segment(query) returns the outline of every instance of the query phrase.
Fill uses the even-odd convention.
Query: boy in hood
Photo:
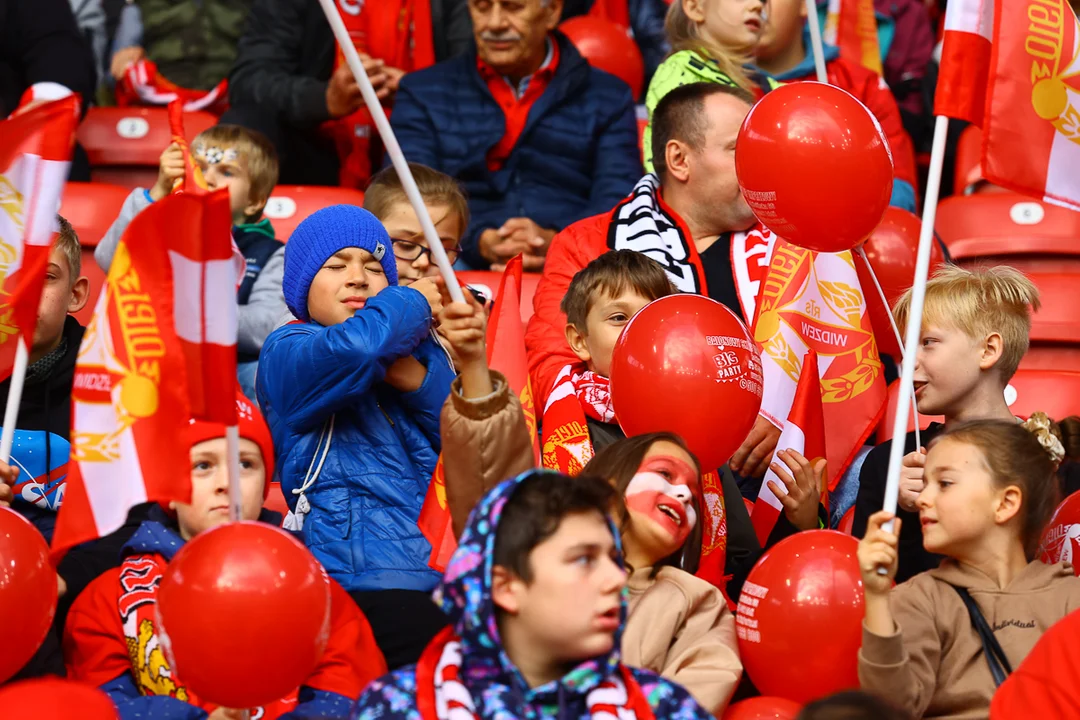
[[[451,718],[576,718],[616,716],[620,718],[690,720],[711,718],[685,690],[651,672],[623,666],[618,651],[626,610],[622,594],[626,578],[616,532],[607,515],[615,490],[604,480],[585,476],[574,478],[548,471],[531,471],[494,487],[472,512],[435,597],[452,624],[429,644],[417,665],[403,668],[373,683],[360,698],[354,716],[359,720],[447,720]]]

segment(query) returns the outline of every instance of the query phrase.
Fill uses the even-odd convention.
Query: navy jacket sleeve
[[[639,145],[635,105],[630,90],[626,88],[601,131],[594,154],[594,174],[588,209],[578,218],[573,218],[571,222],[597,214],[607,212],[627,196],[644,173]]]
[[[369,301],[365,308],[341,324],[329,327],[287,325],[273,332],[264,347],[260,370],[265,375],[264,388],[270,401],[295,432],[303,432],[319,424],[332,414],[352,404],[383,379],[389,364],[412,353],[428,333],[431,325],[430,307],[422,294],[409,288],[389,287]]]
[[[208,717],[208,713],[196,706],[170,696],[142,696],[136,687],[130,673],[126,673],[103,685],[99,689],[106,693],[116,706],[119,717],[123,720],[141,720],[145,718],[155,718],[155,720],[202,720]]]
[[[434,119],[430,114],[428,106],[420,101],[412,86],[411,78],[407,74],[401,81],[395,99],[393,111],[391,115],[391,126],[405,156],[411,162],[439,169],[442,165],[438,150],[438,129]],[[384,163],[389,166],[389,157]]]

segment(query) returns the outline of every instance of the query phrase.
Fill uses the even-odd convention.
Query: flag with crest
[[[874,4],[873,0],[829,0],[823,39],[827,43],[837,47],[842,58],[859,65],[881,76],[883,72]]]

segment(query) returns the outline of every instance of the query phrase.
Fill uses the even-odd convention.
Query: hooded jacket
[[[477,705],[477,715],[482,718],[516,718],[534,720],[541,718],[590,718],[585,697],[620,667],[621,626],[616,633],[612,652],[583,662],[559,679],[532,689],[506,652],[499,637],[491,591],[494,546],[501,512],[510,496],[531,472],[503,482],[486,495],[471,515],[444,578],[434,594],[461,642],[462,660],[458,677]],[[390,674],[373,683],[358,701],[357,720],[418,720],[416,667],[410,666]],[[647,670],[630,669],[658,720],[712,720],[685,689]],[[618,543],[618,534],[612,525],[611,530]],[[626,607],[624,600],[622,616],[625,623]]]
[[[1068,564],[1047,565],[1039,561],[1030,562],[1005,589],[977,569],[946,558],[938,568],[916,576],[890,591],[889,603],[897,628],[890,636],[875,635],[864,626],[862,647],[859,653],[859,676],[862,689],[887,697],[914,717],[962,719],[986,718],[995,687],[982,646],[963,601],[951,585],[967,589],[979,607],[1011,665],[1017,667],[1048,628],[1080,606],[1080,582]]]
[[[122,568],[116,568],[105,573],[87,587],[71,608],[64,634],[64,654],[68,675],[72,679],[100,687],[115,703],[120,719],[154,718],[158,720],[203,720],[214,705],[199,706],[160,692],[168,685],[164,680],[172,677],[165,656],[148,645],[145,653],[136,654],[147,664],[134,666],[119,608],[124,590],[121,579]],[[346,717],[354,696],[387,668],[367,621],[348,595],[331,580],[331,619],[328,645],[318,665],[299,690],[298,702],[291,711],[276,717],[296,720],[309,717]],[[125,557],[148,557],[169,562],[185,543],[160,508],[156,508],[152,520],[143,523],[124,549]],[[156,598],[159,576],[150,586]],[[139,584],[131,592],[145,592],[145,586]],[[174,693],[184,691],[180,677],[181,686]]]

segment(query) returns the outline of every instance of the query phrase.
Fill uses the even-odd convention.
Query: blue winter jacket
[[[466,188],[472,220],[462,241],[464,261],[476,268],[487,268],[477,249],[478,236],[486,229],[497,228],[512,217],[528,217],[542,227],[559,230],[583,218],[608,211],[626,196],[643,173],[634,104],[628,85],[611,75],[590,67],[566,37],[556,31],[551,36],[558,45],[561,59],[549,85],[531,108],[525,127],[502,170],[490,172],[485,156],[505,135],[505,116],[478,70],[476,50],[403,77],[390,121],[406,157],[457,178]]]
[[[440,451],[439,416],[453,377],[451,365],[440,345],[430,335],[431,311],[423,295],[409,288],[388,287],[367,302],[366,306],[342,324],[326,327],[313,322],[288,324],[273,331],[263,347],[257,381],[257,396],[273,435],[279,477],[288,505],[295,513],[304,478],[321,464],[315,449],[329,437],[329,448],[316,479],[303,493],[311,509],[304,521],[301,538],[336,581],[349,591],[391,589],[430,591],[440,577],[427,564],[432,547],[417,527],[419,513]],[[411,354],[427,367],[427,374],[419,390],[402,393],[382,381],[392,362]]]
[[[475,715],[482,720],[520,719],[525,720],[589,720],[587,696],[608,678],[619,673],[622,626],[616,632],[612,651],[582,662],[559,679],[531,689],[522,674],[501,645],[491,591],[494,548],[500,517],[507,501],[526,478],[550,471],[534,470],[504,482],[488,492],[471,513],[445,575],[434,596],[450,619],[454,633],[460,640],[462,658],[458,677],[475,703]],[[372,683],[360,697],[352,715],[354,720],[423,720],[417,706],[418,692],[416,666],[404,667]],[[631,668],[632,677],[637,681],[657,720],[712,720],[712,716],[695,701],[686,689],[647,670]],[[622,625],[626,621],[627,607],[624,593],[621,613]],[[618,531],[608,522],[618,545]]]

